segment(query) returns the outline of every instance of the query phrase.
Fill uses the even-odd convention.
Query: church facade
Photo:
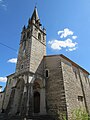
[[[65,56],[61,54],[59,55],[46,55],[46,32],[45,28],[42,28],[38,14],[37,9],[36,7],[31,17],[28,21],[28,26],[26,27],[24,26],[22,31],[18,56],[16,67],[16,71],[15,73],[8,76],[7,75],[7,80],[6,87],[3,98],[2,107],[3,110],[7,113],[11,115],[24,115],[28,116],[41,115],[57,115],[58,113],[66,115],[68,120],[69,120],[71,116],[71,112],[75,109],[79,108],[83,108],[84,109],[90,114],[90,81],[89,77],[90,73],[71,60]]]

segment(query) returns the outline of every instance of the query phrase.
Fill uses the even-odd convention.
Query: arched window
[[[30,31],[28,31],[27,34],[27,38],[31,37],[30,36]]]
[[[50,77],[49,76],[49,69],[48,71],[46,68],[45,73],[46,78]]]
[[[41,40],[41,35],[42,34],[38,33],[38,39]]]

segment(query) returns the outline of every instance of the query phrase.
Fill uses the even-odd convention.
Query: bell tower
[[[13,78],[14,80],[13,84],[11,97],[13,100],[11,98],[10,100],[8,106],[8,108],[12,115],[13,114],[28,115],[32,115],[36,113],[41,114],[42,114],[46,113],[45,92],[45,79],[43,76],[44,72],[43,63],[43,58],[46,54],[46,30],[42,27],[38,14],[36,6],[31,17],[28,21],[28,25],[23,27],[21,34],[21,37],[19,50],[17,62],[16,67],[16,71]],[[38,105],[37,103],[38,100]],[[12,100],[12,102],[10,101]],[[13,94],[13,97],[12,96]]]
[[[34,73],[37,71],[38,67],[42,60],[44,55],[46,55],[46,31],[43,27],[42,29],[42,25],[41,25],[37,10],[37,9],[35,6],[34,11],[31,17],[28,21],[28,26],[26,27],[25,25],[23,28],[21,34],[20,46],[19,50],[17,63],[16,68],[16,73],[20,73],[29,72],[27,71]]]

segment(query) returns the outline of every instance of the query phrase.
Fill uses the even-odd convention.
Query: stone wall
[[[13,87],[15,82],[13,78],[14,76],[14,74],[13,74],[9,76],[8,75],[7,80],[5,92],[4,98],[3,109],[5,109],[6,110],[9,102],[12,89],[12,87]]]
[[[39,66],[40,69],[40,65],[43,59],[43,56],[46,55],[46,47],[45,43],[46,41],[46,37],[43,43],[43,35],[44,33],[37,29],[36,31],[36,28],[33,26],[32,40],[31,50],[30,63],[30,72],[36,73],[36,72]],[[41,37],[42,36],[40,41],[38,38],[38,33],[41,33]]]
[[[57,115],[66,114],[66,102],[65,97],[64,86],[62,73],[61,62],[60,56],[46,56],[45,59],[45,69],[48,70],[49,74],[48,78],[46,78],[46,104],[47,112],[48,114]]]
[[[30,38],[26,39],[26,47],[24,52],[23,49],[23,44],[21,41],[18,55],[18,58],[16,68],[16,73],[19,74],[23,73],[24,72],[29,71],[30,63],[30,59],[31,45],[31,38],[29,39]]]
[[[72,63],[62,58],[60,59],[62,59],[61,66],[62,64],[63,78],[65,90],[65,94],[66,98],[67,109],[68,119],[72,118],[71,117],[71,113],[75,110],[79,108],[86,109],[85,101],[82,88],[81,79],[83,82],[84,78],[83,75],[81,78],[81,71],[79,74],[79,70],[78,67],[72,65]]]
[[[46,55],[46,35],[45,30],[42,29],[36,26],[38,25],[35,24],[31,24],[29,28],[26,28],[26,29],[22,31],[22,35],[20,36],[26,36],[24,37],[25,38],[21,37],[20,46],[19,50],[17,63],[16,68],[16,73],[19,74],[29,71],[35,73],[37,70],[42,60],[44,55]],[[24,43],[25,41],[25,50],[23,50]],[[28,37],[27,35],[29,32],[30,36]],[[40,38],[39,36],[40,34]]]
[[[90,82],[88,76],[89,78],[89,73],[87,72],[82,68],[73,62],[68,59],[68,60],[64,58],[63,57],[58,55],[58,56],[53,55],[51,56],[47,56],[44,58],[45,66],[44,64],[45,70],[49,70],[48,71],[49,75],[48,77],[44,76],[46,77],[46,103],[47,113],[52,114],[54,115],[58,110],[60,114],[61,113],[67,113],[68,120],[70,120],[72,115],[72,112],[75,110],[80,108],[86,110],[88,113],[90,110],[90,102],[89,104],[90,98]],[[44,72],[45,75],[45,71]]]
[[[89,114],[90,114],[90,80],[88,74],[84,73],[80,70],[80,74],[82,82],[82,84],[84,95],[85,99],[84,97],[85,101],[86,109]]]
[[[23,79],[19,79],[18,78],[17,83],[14,89],[15,89],[14,97],[12,101],[12,105],[11,103],[10,107],[11,105],[10,114],[15,114],[19,112],[20,114],[20,109],[22,101],[22,99],[24,92],[23,94],[24,90],[24,80]]]
[[[0,92],[0,112],[2,112],[2,107],[4,95],[4,92]]]

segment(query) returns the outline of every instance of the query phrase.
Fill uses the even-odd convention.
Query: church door
[[[40,93],[39,92],[35,92],[34,95],[34,113],[39,113],[40,111]]]

